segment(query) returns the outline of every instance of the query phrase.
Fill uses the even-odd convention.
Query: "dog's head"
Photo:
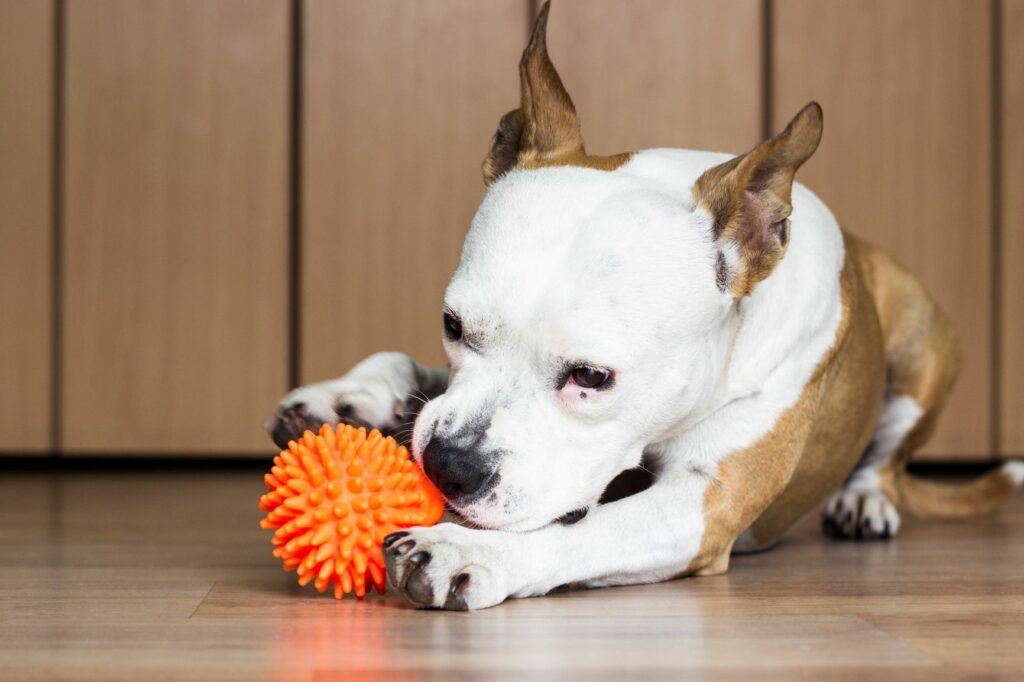
[[[426,405],[415,424],[413,452],[459,513],[483,527],[528,531],[594,505],[615,475],[639,464],[645,448],[692,422],[718,396],[735,326],[736,303],[771,273],[789,245],[790,188],[795,170],[813,153],[821,133],[821,110],[815,103],[804,109],[782,133],[748,152],[688,178],[664,172],[656,156],[640,163],[644,154],[595,157],[586,153],[575,108],[546,52],[546,4],[521,61],[521,106],[502,118],[483,168],[489,189],[468,232],[459,266],[447,290],[443,320],[444,344],[452,367],[448,392]]]

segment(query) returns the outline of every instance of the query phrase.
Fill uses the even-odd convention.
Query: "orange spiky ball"
[[[388,534],[409,526],[428,526],[437,523],[444,511],[444,498],[412,460],[407,449],[375,430],[339,425],[336,430],[326,423],[317,435],[309,431],[274,458],[274,467],[264,478],[269,491],[260,498],[259,508],[268,512],[260,524],[262,528],[275,529],[273,555],[282,559],[284,571],[297,570],[300,586],[311,582],[322,593],[332,584],[335,599],[353,591],[361,599],[371,586],[383,595],[385,588],[385,564],[380,546]]]

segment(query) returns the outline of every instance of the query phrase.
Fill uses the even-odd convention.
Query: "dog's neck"
[[[839,281],[844,255],[842,235],[836,220],[808,189],[796,183],[793,189],[792,237],[787,254],[772,274],[758,285],[751,295],[733,301],[724,332],[727,352],[717,386],[703,405],[678,421],[652,447],[656,450],[674,449],[678,445],[700,443],[696,436],[704,431],[722,433],[721,425],[728,431],[757,434],[768,430],[782,411],[794,402],[823,355],[833,345],[841,311]],[[678,150],[653,150],[640,153],[622,170],[654,179],[664,186],[677,188],[681,199],[688,200],[696,178],[707,168],[720,162],[726,155]],[[728,428],[733,421],[738,428]]]

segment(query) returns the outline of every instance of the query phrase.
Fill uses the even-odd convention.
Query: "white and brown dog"
[[[889,538],[900,528],[899,509],[924,515],[969,515],[993,508],[1022,482],[1024,463],[1011,463],[963,486],[938,486],[907,475],[908,456],[929,437],[958,369],[957,342],[952,328],[917,280],[881,251],[844,233],[826,206],[793,176],[817,148],[822,131],[821,107],[810,103],[776,136],[740,156],[665,148],[600,158],[586,153],[573,104],[546,53],[546,5],[521,60],[521,106],[502,118],[483,169],[489,189],[471,225],[444,303],[443,334],[451,369],[426,369],[397,352],[373,355],[340,379],[297,389],[285,398],[268,428],[279,445],[322,422],[350,421],[396,432],[415,418],[411,441],[415,457],[448,498],[451,508],[477,528],[448,523],[394,534],[385,541],[390,578],[415,605],[456,609],[489,607],[512,597],[542,595],[559,586],[622,585],[725,572],[731,552],[763,549],[837,488],[823,510],[823,528],[833,536],[855,539]],[[632,469],[652,474],[639,492],[618,490]]]

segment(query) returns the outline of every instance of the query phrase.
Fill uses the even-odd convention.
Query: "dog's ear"
[[[529,43],[522,56],[519,67],[521,82],[521,107],[508,113],[501,120],[482,168],[485,182],[489,184],[520,163],[539,165],[585,154],[579,121],[573,103],[548,55],[546,44],[546,29],[551,0],[545,3],[537,17]]]
[[[795,172],[815,151],[820,141],[823,125],[822,109],[815,101],[803,108],[781,133],[759,145],[747,153],[706,171],[695,183],[694,192],[695,203],[709,212],[713,219],[714,237],[719,246],[717,282],[720,288],[737,297],[749,295],[757,284],[769,275],[785,253],[789,240],[789,216],[792,210],[791,191]]]

